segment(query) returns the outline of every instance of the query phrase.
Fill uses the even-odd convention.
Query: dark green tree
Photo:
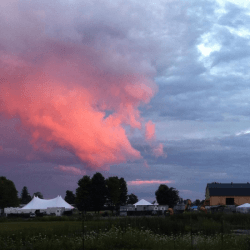
[[[193,203],[194,206],[200,206],[201,204],[200,205],[201,201],[198,199],[196,199]]]
[[[116,209],[120,201],[121,191],[119,178],[116,176],[114,177],[110,177],[106,180],[107,190],[107,202],[109,205],[111,209],[111,210],[113,214],[113,210]]]
[[[73,192],[68,190],[66,192],[65,201],[70,204],[75,204],[75,196]]]
[[[124,206],[126,204],[128,197],[127,192],[128,194],[127,185],[127,184],[124,178],[120,178],[119,180],[120,186],[120,199],[119,204],[120,206]]]
[[[91,184],[91,189],[92,203],[94,211],[98,211],[98,212],[102,209],[103,209],[105,203],[107,199],[107,188],[105,179],[101,173],[98,172],[94,174],[91,180],[92,186]]]
[[[26,186],[24,186],[21,192],[21,198],[20,203],[23,204],[27,204],[31,201],[31,197]]]
[[[134,203],[138,202],[138,197],[134,194],[132,193],[129,195],[128,196],[127,204],[136,204]]]
[[[89,211],[92,209],[92,201],[91,188],[92,184],[91,180],[89,176],[85,175],[78,181],[78,187],[76,190],[76,194],[75,203],[77,207],[79,210],[80,211]]]
[[[161,184],[158,189],[155,193],[157,201],[159,205],[169,205],[170,208],[172,208],[178,203],[179,199],[179,193],[176,189],[172,187],[170,188],[166,185],[165,184]]]
[[[43,199],[43,196],[41,192],[35,192],[32,197],[33,198],[35,196],[41,199]]]
[[[3,208],[10,207],[15,207],[19,206],[18,192],[13,182],[5,177],[1,176],[0,179],[0,208],[5,209]]]

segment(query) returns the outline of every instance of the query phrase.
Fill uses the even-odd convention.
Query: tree
[[[21,204],[26,204],[30,202],[31,201],[31,197],[26,186],[24,186],[21,192],[21,201],[20,199]]]
[[[75,204],[75,196],[73,192],[68,190],[66,192],[65,201],[69,203],[70,204]]]
[[[0,179],[0,208],[5,209],[3,208],[10,207],[15,207],[19,206],[18,192],[14,184],[11,180],[6,179],[6,177],[1,176]]]
[[[196,199],[193,203],[194,206],[198,206],[202,204],[199,204],[202,202],[198,199]]]
[[[32,197],[34,197],[35,196],[41,198],[39,199],[43,199],[43,196],[41,192],[35,192]]]
[[[170,188],[166,185],[165,184],[161,184],[158,189],[155,193],[157,201],[159,205],[169,205],[170,208],[172,208],[176,205],[179,200],[179,193],[176,189],[172,187]]]
[[[91,184],[91,180],[89,176],[85,175],[78,181],[78,187],[76,190],[76,194],[75,203],[78,209],[78,210],[83,211],[88,211],[92,209],[92,205]]]
[[[106,180],[107,190],[107,201],[111,208],[113,214],[114,207],[115,208],[116,208],[120,201],[121,191],[120,186],[120,182],[118,177],[116,176],[114,177],[110,177]]]
[[[119,180],[120,186],[120,200],[119,204],[120,206],[124,206],[126,204],[128,197],[127,192],[128,192],[127,188],[127,184],[124,178],[120,178]]]
[[[103,207],[106,201],[107,197],[107,188],[105,180],[101,173],[97,172],[98,173],[94,174],[91,180],[92,185],[91,186],[92,203],[94,211],[98,211],[99,212]]]
[[[136,204],[134,203],[138,202],[138,197],[134,194],[132,193],[129,195],[128,196],[127,204]]]

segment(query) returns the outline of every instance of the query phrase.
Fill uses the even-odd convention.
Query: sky
[[[60,195],[65,198],[66,190],[76,191],[78,179],[85,175],[93,176],[98,171],[106,178],[113,176],[124,177],[128,186],[128,192],[151,202],[155,200],[155,192],[161,183],[178,190],[183,199],[204,199],[206,185],[211,182],[230,183],[249,183],[250,139],[249,63],[250,51],[249,41],[250,33],[250,4],[246,1],[206,0],[163,0],[149,1],[73,0],[0,0],[0,176],[4,176],[13,181],[20,195],[22,188],[27,185],[30,195],[39,190],[47,200]]]

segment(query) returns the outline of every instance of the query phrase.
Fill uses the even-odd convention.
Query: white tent
[[[152,204],[147,201],[143,199],[142,199],[133,205],[136,205],[134,206],[141,205],[151,205],[152,207]]]
[[[237,207],[236,208],[236,212],[239,213],[250,213],[250,204],[248,203],[246,203],[241,205]]]
[[[21,210],[28,210],[26,209],[32,210],[37,209],[46,209],[52,207],[63,207],[66,209],[74,209],[74,207],[67,203],[61,196],[57,196],[56,198],[52,199],[41,199],[37,197],[34,196],[34,197],[27,205],[20,209]]]

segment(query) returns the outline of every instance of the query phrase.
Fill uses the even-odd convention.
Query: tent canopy
[[[142,199],[133,205],[136,205],[134,206],[141,205],[153,205],[147,201],[143,199]]]
[[[250,207],[250,204],[248,203],[244,203],[246,204],[243,204],[237,207],[238,208]]]
[[[65,207],[65,209],[74,209],[74,207],[67,203],[61,196],[57,196],[56,198],[52,199],[41,199],[37,197],[33,196],[35,197],[26,205],[22,208],[21,209],[21,210],[30,209],[46,209],[50,207]]]
[[[244,203],[246,204],[243,204],[239,206],[236,207],[236,212],[241,213],[247,213],[245,214],[250,213],[250,204],[248,203]]]

